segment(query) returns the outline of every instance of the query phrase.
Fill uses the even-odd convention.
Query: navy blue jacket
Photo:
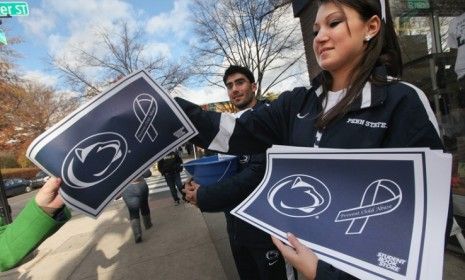
[[[310,89],[298,88],[282,93],[277,100],[266,106],[245,114],[237,120],[225,114],[202,111],[198,106],[181,99],[176,99],[199,131],[199,136],[194,139],[195,144],[217,151],[231,153],[252,153],[263,152],[269,147],[274,144],[311,147],[316,146],[328,148],[384,148],[407,147],[428,147],[434,149],[443,149],[439,133],[437,121],[423,92],[415,86],[401,81],[379,86],[367,82],[358,98],[354,100],[346,115],[330,123],[326,128],[321,131],[322,135],[319,144],[316,140],[317,130],[315,123],[322,110],[322,88],[315,78]],[[351,276],[325,263],[320,261],[317,270],[317,279],[351,279]],[[449,207],[448,227],[445,235],[448,236],[452,219],[452,212]]]
[[[442,149],[442,143],[439,134],[437,122],[424,94],[418,88],[403,82],[397,82],[384,86],[376,86],[367,82],[359,98],[355,100],[347,113],[341,118],[331,123],[323,130],[319,147],[336,148],[382,148],[405,147],[429,147],[433,149]],[[199,135],[192,141],[198,145],[221,152],[234,154],[253,153],[263,152],[273,144],[313,147],[315,143],[317,130],[315,126],[316,120],[322,109],[320,98],[321,87],[315,86],[309,89],[299,88],[282,93],[277,100],[266,106],[250,112],[246,112],[241,118],[237,119],[226,114],[204,111],[194,104],[179,98],[176,99],[199,131]]]
[[[163,158],[158,161],[157,167],[160,173],[164,176],[167,174],[174,174],[182,172],[183,167],[182,166],[183,162],[181,158],[177,152],[173,151],[168,154]]]
[[[218,183],[207,187],[200,187],[197,192],[197,204],[200,210],[204,212],[215,212],[224,211],[226,219],[228,235],[232,242],[243,246],[260,247],[266,247],[273,246],[270,235],[249,224],[237,218],[228,212],[245,199],[257,186],[260,182],[264,175],[266,164],[265,153],[252,155],[241,155],[239,158],[239,165],[237,174]],[[257,102],[253,109],[257,109],[265,104],[264,102]]]

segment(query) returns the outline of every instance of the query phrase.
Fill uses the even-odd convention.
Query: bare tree
[[[78,46],[74,46],[77,57],[77,62],[71,63],[64,57],[57,57],[53,58],[54,64],[64,75],[69,83],[75,87],[78,91],[85,92],[87,96],[92,96],[100,92],[103,87],[135,71],[143,69],[152,74],[155,79],[170,92],[177,86],[185,82],[189,77],[189,69],[182,64],[172,63],[163,57],[154,57],[147,54],[142,40],[144,32],[140,29],[133,31],[128,27],[128,23],[124,21],[119,21],[116,32],[104,28],[100,28],[96,35],[100,40],[97,47],[92,50],[87,50]],[[99,73],[96,78],[95,72]]]
[[[202,76],[210,83],[220,85],[220,77],[229,65],[236,64],[248,67],[256,74],[258,87],[257,97],[266,92],[275,85],[290,77],[302,74],[302,72],[296,72],[293,66],[304,59],[303,43],[299,30],[299,23],[293,20],[292,16],[289,12],[289,1],[255,0],[193,0],[192,11],[195,32],[198,38],[198,42],[194,47],[194,55],[193,64],[196,68],[196,73]],[[269,82],[266,86],[262,83],[266,73]]]

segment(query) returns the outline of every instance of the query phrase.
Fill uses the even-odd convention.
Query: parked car
[[[31,181],[26,179],[20,178],[12,178],[8,179],[3,179],[3,184],[5,188],[5,192],[7,197],[10,197],[29,192],[32,190],[31,183]]]
[[[34,178],[30,180],[30,184],[31,190],[35,188],[41,188],[50,177],[48,174],[43,171],[39,171],[35,176]]]

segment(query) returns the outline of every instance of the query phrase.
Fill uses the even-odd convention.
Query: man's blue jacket
[[[239,165],[237,174],[222,181],[214,185],[200,187],[197,192],[197,204],[200,210],[204,212],[217,212],[224,211],[227,224],[227,229],[230,240],[235,244],[239,244],[244,246],[261,247],[273,246],[270,235],[243,221],[230,214],[229,211],[241,202],[255,189],[262,179],[264,175],[266,164],[265,153],[252,155],[243,155],[239,156]],[[258,101],[253,109],[257,109],[266,103]]]

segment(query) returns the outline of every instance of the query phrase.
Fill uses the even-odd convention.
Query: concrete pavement
[[[207,226],[206,220],[196,208],[188,204],[182,204],[175,207],[168,192],[150,195],[150,204],[154,226],[150,229],[143,232],[143,242],[135,245],[129,225],[127,210],[121,200],[114,202],[108,206],[99,218],[95,220],[80,214],[76,215],[55,234],[39,246],[31,260],[26,262],[17,268],[0,274],[0,279],[160,279],[228,279]]]

